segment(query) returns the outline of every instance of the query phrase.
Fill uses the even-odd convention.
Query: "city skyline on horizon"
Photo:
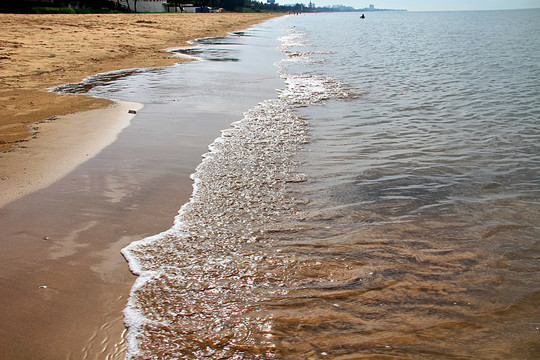
[[[323,7],[337,5],[349,6],[358,9],[367,9],[372,5],[377,9],[405,9],[409,11],[445,11],[468,10],[504,10],[517,9],[540,8],[540,0],[515,0],[511,1],[507,0],[455,0],[451,2],[447,2],[427,0],[379,0],[375,1],[355,0],[312,0],[316,7]],[[276,2],[282,5],[286,5],[300,3],[309,4],[310,1],[304,2],[301,0],[276,0]]]

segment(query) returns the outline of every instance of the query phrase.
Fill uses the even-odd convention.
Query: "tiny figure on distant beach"
[[[363,13],[360,17],[361,19],[365,19],[365,15]]]

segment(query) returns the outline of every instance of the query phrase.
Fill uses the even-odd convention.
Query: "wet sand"
[[[192,190],[189,178],[206,147],[227,124],[227,118],[190,126],[192,133],[182,145],[182,155],[172,167],[151,160],[171,151],[165,144],[149,153],[140,144],[146,140],[140,129],[129,125],[129,117],[120,118],[117,114],[126,114],[126,108],[136,108],[136,104],[121,104],[114,107],[52,119],[51,117],[110,105],[111,101],[84,96],[57,95],[45,91],[48,87],[78,80],[95,73],[125,68],[167,65],[178,62],[160,49],[184,45],[185,41],[197,37],[220,35],[264,20],[274,15],[218,14],[139,14],[71,16],[65,15],[0,15],[3,26],[0,30],[0,121],[1,137],[0,178],[2,189],[0,197],[0,247],[0,359],[122,359],[125,352],[122,311],[134,280],[119,250],[132,241],[160,232],[170,226],[180,204],[188,200]],[[128,160],[145,158],[156,166],[143,167]],[[95,123],[95,119],[115,120],[107,130]],[[102,129],[99,134],[92,131],[92,126]],[[143,107],[136,116],[145,116]]]
[[[0,359],[103,359],[108,357],[121,360],[124,352],[122,312],[135,277],[129,273],[127,264],[120,253],[121,248],[133,241],[169,228],[180,203],[186,201],[191,193],[189,174],[200,158],[194,155],[203,148],[194,149],[192,157],[180,162],[180,169],[161,173],[155,168],[144,170],[135,167],[125,168],[121,163],[133,158],[139,160],[146,155],[116,143],[51,186],[12,203],[0,209],[0,224],[2,228],[0,260],[0,286],[2,297],[0,309]],[[139,137],[126,131],[120,143],[128,144]],[[200,136],[200,144],[212,136]]]
[[[143,107],[137,103],[122,102],[110,105],[105,108],[45,119],[31,125],[35,132],[34,138],[18,146],[16,150],[4,153],[0,159],[2,165],[2,194],[0,198],[0,207],[5,205],[32,192],[50,185],[66,175],[78,165],[88,159],[94,156],[103,148],[113,142],[120,131],[129,125],[133,115],[129,112],[138,110]]]
[[[124,355],[123,322],[122,312],[135,277],[130,273],[120,250],[131,242],[162,231],[170,227],[180,204],[187,201],[192,191],[192,184],[189,178],[206,147],[227,124],[223,120],[199,123],[186,114],[183,126],[189,129],[183,142],[175,145],[166,142],[149,152],[144,142],[144,130],[134,118],[134,124],[123,131],[116,142],[51,186],[11,203],[0,209],[0,219],[2,250],[0,254],[0,286],[2,297],[0,309],[0,359],[106,359],[122,359]],[[144,108],[137,116],[145,117]]]

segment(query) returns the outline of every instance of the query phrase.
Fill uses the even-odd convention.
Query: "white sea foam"
[[[280,71],[287,87],[279,92],[277,98],[265,100],[245,113],[242,120],[235,122],[212,143],[192,177],[194,182],[192,197],[181,209],[172,228],[160,234],[132,243],[121,251],[129,262],[130,270],[139,276],[131,292],[125,312],[125,321],[128,328],[128,358],[152,358],[153,354],[159,352],[161,358],[242,358],[246,351],[263,356],[272,356],[271,318],[258,313],[259,303],[275,294],[283,285],[283,279],[274,277],[272,269],[288,261],[277,251],[267,252],[268,244],[260,243],[260,235],[280,219],[294,214],[295,200],[286,195],[286,183],[306,181],[305,175],[298,173],[294,156],[308,140],[307,122],[296,114],[296,107],[320,102],[326,99],[348,96],[341,83],[329,77],[312,75],[294,76]],[[299,34],[282,38],[286,47],[301,40]]]

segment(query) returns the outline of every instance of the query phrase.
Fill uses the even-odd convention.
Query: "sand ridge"
[[[30,193],[50,185],[66,175],[78,165],[96,155],[102,149],[113,142],[117,137],[119,132],[130,124],[130,120],[134,117],[129,111],[137,111],[142,108],[142,104],[126,102],[117,102],[105,108],[70,114],[59,117],[54,116],[50,118],[34,123],[32,128],[37,135],[28,145],[20,145],[17,150],[5,153],[0,161],[0,178],[3,190],[0,196],[0,208],[9,203]]]

